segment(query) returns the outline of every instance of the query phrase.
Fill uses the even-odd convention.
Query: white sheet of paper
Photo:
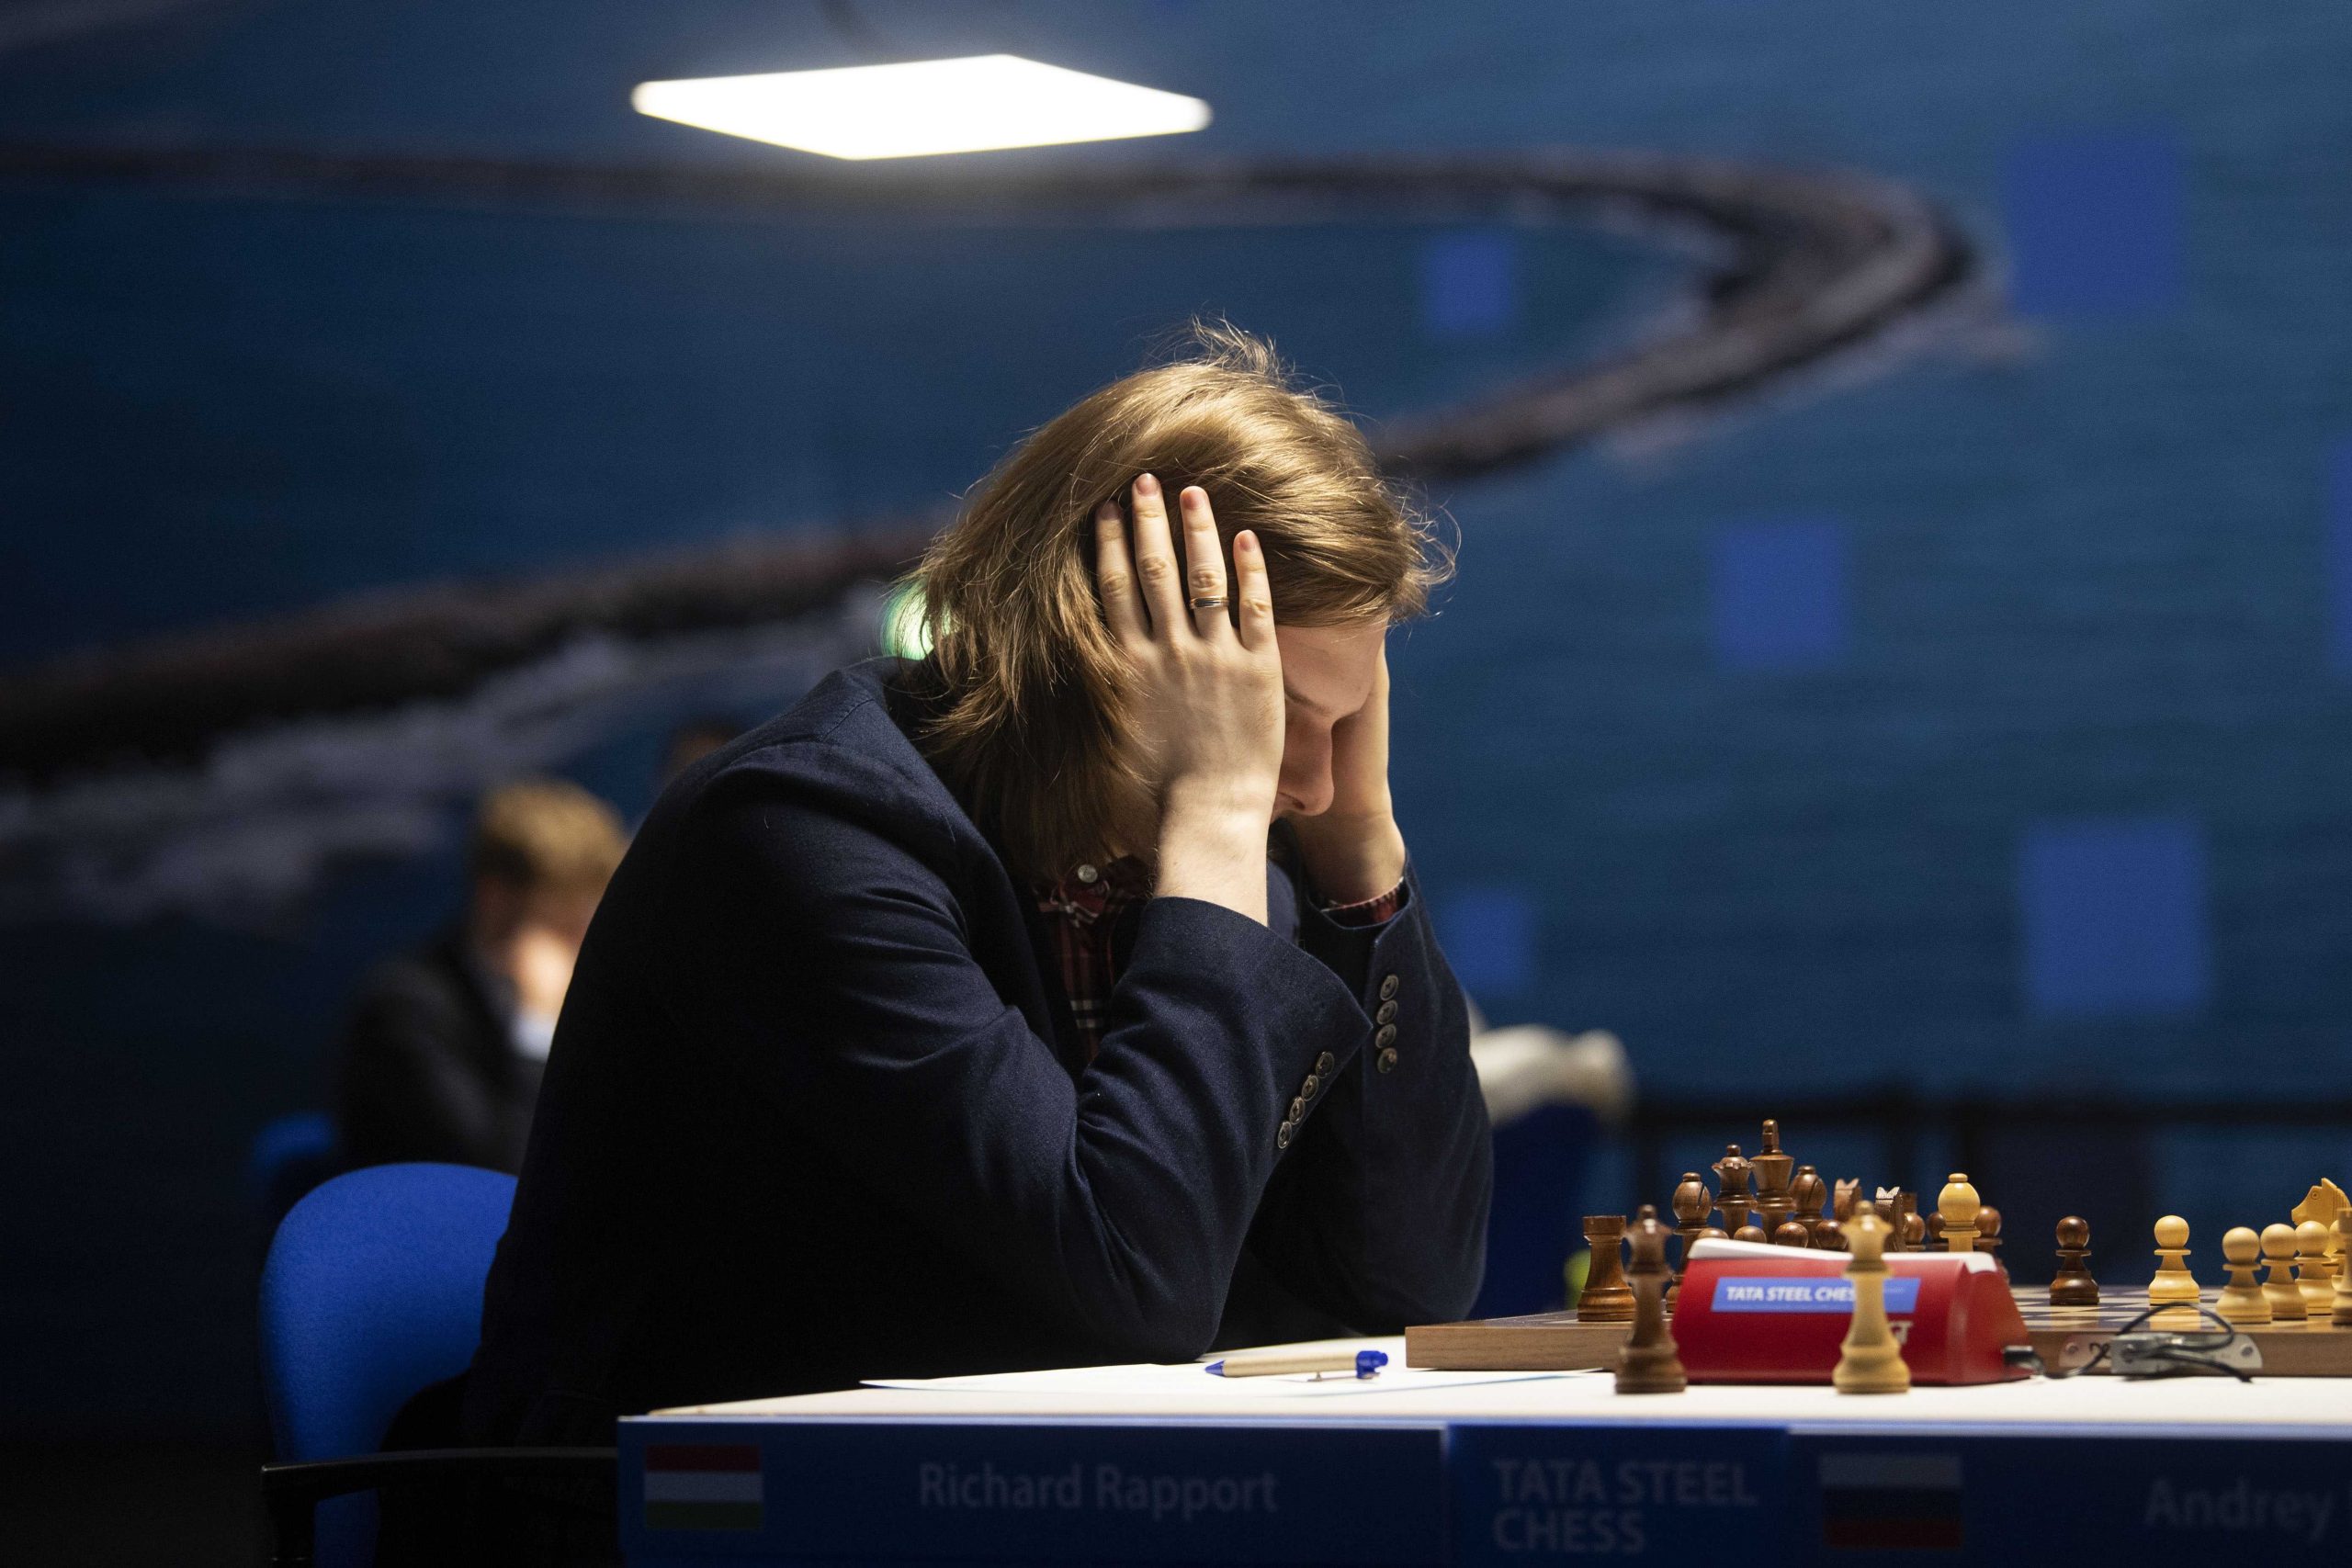
[[[1393,1361],[1376,1376],[1363,1380],[1345,1374],[1317,1376],[1310,1374],[1225,1378],[1206,1374],[1206,1362],[1175,1365],[1125,1365],[921,1380],[868,1379],[865,1386],[949,1393],[1018,1394],[1134,1395],[1147,1400],[1174,1393],[1228,1391],[1227,1396],[1251,1399],[1409,1393],[1466,1385],[1558,1378],[1576,1374],[1519,1371],[1442,1371],[1401,1368]]]

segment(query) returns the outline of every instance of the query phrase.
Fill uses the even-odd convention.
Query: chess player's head
[[[1129,753],[1128,672],[1104,619],[1094,580],[1094,509],[1107,499],[1125,504],[1136,475],[1150,472],[1171,499],[1193,484],[1207,491],[1231,582],[1233,536],[1247,529],[1260,541],[1273,602],[1288,707],[1276,814],[1316,815],[1330,801],[1330,728],[1369,699],[1388,626],[1419,615],[1452,563],[1426,521],[1381,473],[1357,428],[1319,392],[1298,386],[1268,344],[1227,325],[1195,323],[1182,355],[1104,387],[1029,435],[968,496],[958,518],[931,547],[913,578],[944,698],[923,743],[933,761],[1027,872],[1053,874],[1115,852],[1148,853],[1152,807]]]
[[[487,794],[478,808],[469,849],[469,897],[468,924],[478,947],[495,952],[524,931],[549,939],[576,953],[603,892],[626,849],[620,820],[609,806],[576,784],[555,779],[529,779],[507,784]]]

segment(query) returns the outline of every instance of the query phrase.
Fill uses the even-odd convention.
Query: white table
[[[1698,1385],[1679,1395],[1618,1396],[1607,1373],[1440,1373],[1405,1369],[1402,1339],[1330,1342],[1330,1348],[1385,1349],[1391,1364],[1376,1379],[1213,1378],[1197,1366],[1098,1368],[904,1383],[666,1412],[623,1423],[623,1540],[637,1563],[953,1556],[1042,1561],[1462,1562],[1608,1555],[1758,1563],[1918,1560],[1918,1548],[1960,1547],[1973,1561],[2091,1553],[2081,1562],[2190,1562],[2352,1544],[2352,1388],[2335,1379],[2127,1381],[2102,1375],[1858,1397],[1820,1386]],[[651,1529],[641,1517],[650,1499],[698,1492],[739,1504],[736,1529]],[[654,1454],[718,1456],[737,1469],[702,1472]]]

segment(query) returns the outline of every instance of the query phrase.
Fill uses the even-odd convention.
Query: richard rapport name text
[[[1190,1522],[1200,1515],[1276,1514],[1278,1479],[1271,1470],[1246,1475],[1201,1475],[1136,1472],[1112,1463],[1074,1461],[1066,1468],[1041,1472],[1002,1471],[989,1461],[974,1467],[949,1461],[923,1461],[917,1468],[917,1505],[923,1508],[1021,1511],[1045,1509],[1119,1514]]]

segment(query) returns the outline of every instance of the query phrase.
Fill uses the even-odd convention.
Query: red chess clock
[[[1851,1318],[1852,1287],[1844,1277],[1846,1255],[1711,1238],[1693,1246],[1675,1305],[1671,1330],[1691,1382],[1828,1382]],[[1915,1384],[1975,1383],[2024,1378],[2030,1371],[2010,1364],[2004,1352],[2030,1342],[2003,1271],[1986,1254],[1912,1254],[1889,1255],[1885,1293],[1888,1315]]]

